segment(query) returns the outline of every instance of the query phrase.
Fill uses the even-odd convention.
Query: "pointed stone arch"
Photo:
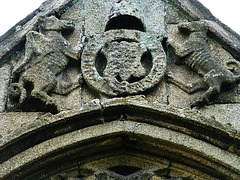
[[[189,117],[183,118],[175,113],[168,111],[164,106],[155,110],[144,108],[130,100],[124,105],[120,103],[121,99],[115,99],[115,102],[110,102],[103,104],[104,110],[99,107],[94,110],[83,109],[79,111],[64,112],[47,118],[51,123],[36,129],[17,138],[8,145],[12,149],[16,149],[19,142],[35,142],[34,146],[19,150],[20,151],[10,152],[9,157],[3,164],[4,169],[2,169],[0,175],[6,179],[59,179],[91,177],[97,178],[100,177],[120,179],[128,179],[140,177],[177,178],[220,179],[233,179],[239,177],[240,173],[239,165],[240,161],[238,156],[221,147],[221,143],[217,143],[217,138],[211,142],[211,138],[208,133],[213,133],[216,127],[207,125],[210,132],[202,131],[202,136],[196,135],[198,131],[196,127],[195,133],[190,134],[192,122],[197,123],[199,127],[205,125]],[[167,127],[168,121],[176,121],[175,125]],[[223,132],[220,139],[227,139]],[[185,124],[185,129],[178,124]],[[156,122],[157,117],[161,125]],[[45,139],[40,140],[43,135]],[[145,119],[146,114],[149,119]]]

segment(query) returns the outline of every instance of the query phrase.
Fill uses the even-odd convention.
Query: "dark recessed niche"
[[[116,78],[118,82],[122,82],[122,79],[119,74],[116,76]]]
[[[127,15],[122,15],[120,16],[115,17],[111,19],[110,19],[106,26],[105,31],[107,31],[115,29],[129,29],[138,30],[144,32],[145,32],[145,29],[143,24],[141,20],[133,16]]]
[[[146,74],[147,76],[150,72],[152,68],[153,64],[153,59],[151,53],[148,51],[144,53],[141,58],[141,63],[144,68],[146,72]]]
[[[141,170],[141,169],[137,167],[123,166],[115,166],[117,167],[107,168],[112,171],[113,171],[118,174],[125,176],[127,176],[140,170]]]
[[[105,69],[107,64],[107,60],[104,54],[100,53],[98,53],[95,61],[95,66],[97,71],[100,76],[103,76],[103,72]]]

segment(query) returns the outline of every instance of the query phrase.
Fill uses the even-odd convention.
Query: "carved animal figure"
[[[62,36],[61,31],[66,30],[74,30],[74,24],[70,21],[60,20],[53,16],[49,17],[40,17],[38,21],[39,25],[39,32],[33,31],[29,32],[26,37],[26,46],[25,55],[23,59],[17,64],[13,70],[13,77],[20,74],[19,83],[12,83],[10,87],[10,97],[13,96],[17,97],[18,95],[20,106],[26,98],[27,94],[25,87],[26,83],[32,84],[33,88],[31,92],[31,96],[38,99],[47,104],[57,106],[56,101],[47,94],[50,92],[55,92],[61,94],[67,94],[80,85],[81,76],[78,77],[76,81],[70,85],[65,89],[58,88],[60,82],[58,82],[57,77],[66,67],[68,64],[70,59],[77,61],[80,55],[80,48],[73,48],[67,40]]]
[[[173,48],[176,54],[179,58],[179,61],[186,65],[189,68],[199,74],[203,78],[203,82],[199,82],[191,86],[187,87],[182,84],[175,81],[174,83],[181,88],[189,93],[192,93],[207,86],[208,90],[191,105],[193,106],[202,106],[208,103],[210,99],[216,94],[220,93],[221,88],[225,86],[225,87],[233,85],[236,83],[240,82],[240,76],[236,76],[230,71],[226,69],[212,56],[210,52],[206,41],[207,35],[207,28],[203,21],[197,21],[193,22],[182,23],[178,25],[178,29],[180,33],[181,33],[186,37],[184,42],[180,44],[180,43],[173,40],[174,39],[169,39],[168,42]]]

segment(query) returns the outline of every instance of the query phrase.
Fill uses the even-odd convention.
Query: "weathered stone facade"
[[[49,0],[0,38],[0,80],[1,84],[0,93],[0,179],[50,179],[54,180],[71,179],[150,179],[240,179],[240,97],[239,93],[240,71],[240,36],[216,19],[199,1],[177,0]]]

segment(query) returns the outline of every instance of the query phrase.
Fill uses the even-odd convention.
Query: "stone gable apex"
[[[0,180],[29,179],[69,180],[74,179],[117,179],[121,180],[142,179],[168,179],[172,180],[187,179],[240,179],[240,54],[240,37],[217,19],[203,6],[197,0],[48,0],[37,9],[0,38]]]
[[[14,52],[25,39],[26,34],[30,31],[36,29],[37,20],[39,16],[47,15],[52,14],[56,14],[60,17],[64,11],[73,5],[78,0],[47,0],[37,9],[30,14],[24,19],[19,22],[6,33],[0,37],[0,64],[3,64],[8,57]],[[196,0],[164,0],[171,3],[185,12],[189,14],[190,17],[194,20],[202,19],[206,20],[209,26],[209,30],[218,37],[221,42],[225,44],[225,48],[230,51],[235,58],[240,59],[240,36],[235,32],[212,15],[210,11],[199,2]]]

